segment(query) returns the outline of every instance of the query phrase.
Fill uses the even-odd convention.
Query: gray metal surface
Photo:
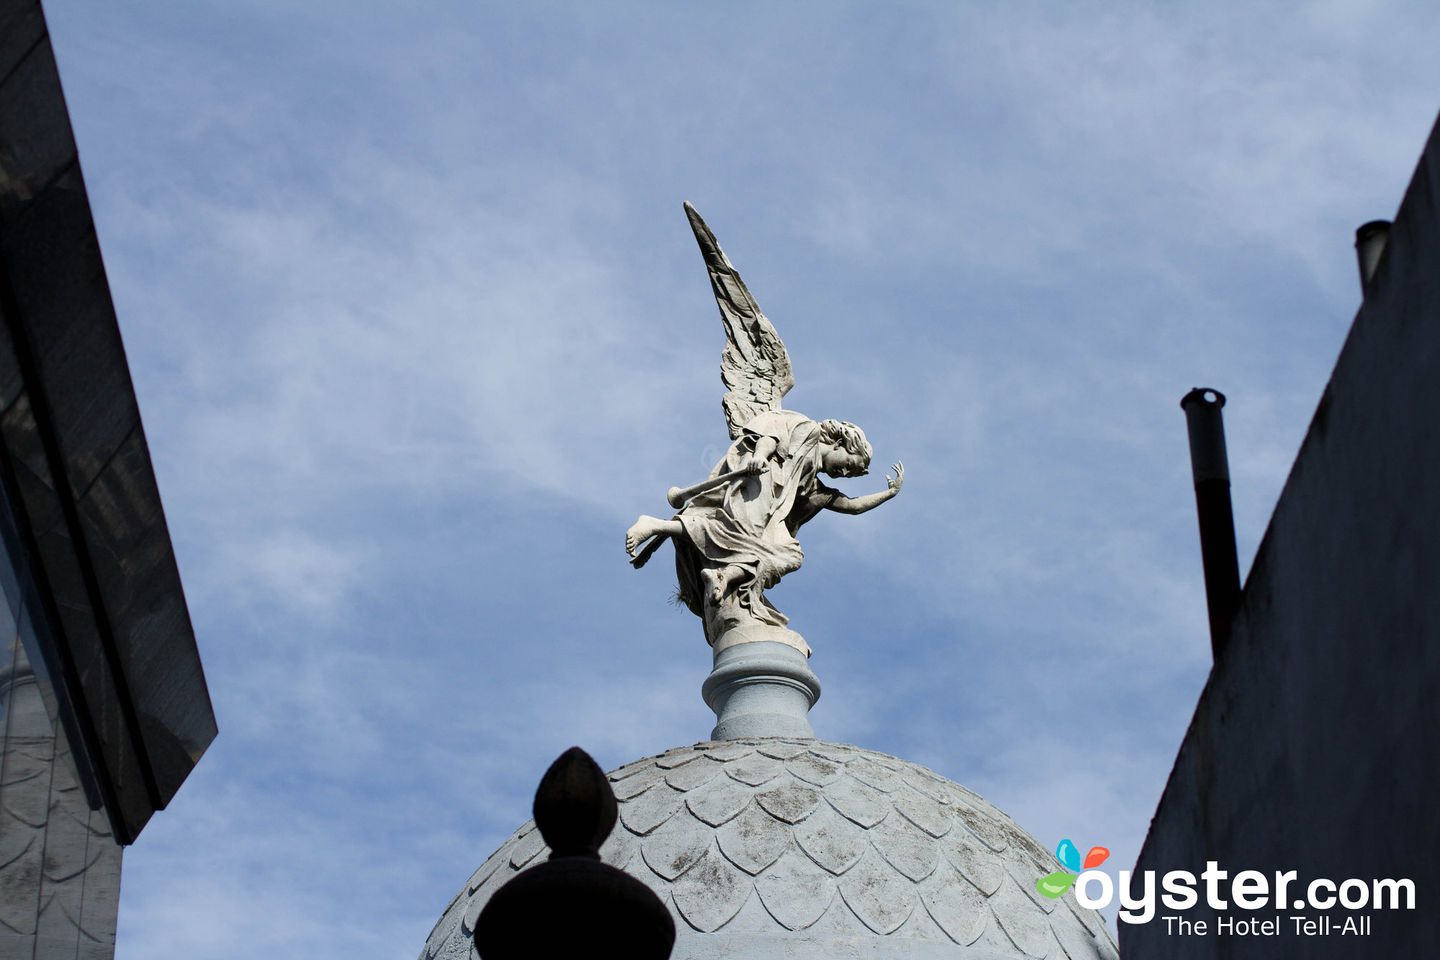
[[[1052,901],[1035,892],[1035,880],[1059,868],[1052,856],[1004,814],[967,789],[912,763],[862,748],[811,739],[758,738],[701,743],[628,764],[608,775],[619,802],[620,822],[602,849],[602,858],[649,884],[672,911],[679,932],[672,960],[707,958],[1016,957],[1115,958],[1115,943],[1097,913],[1079,908],[1071,893]],[[450,904],[428,939],[420,960],[463,960],[472,956],[473,924],[490,895],[519,870],[543,861],[549,853],[531,822],[523,826],[480,867]]]

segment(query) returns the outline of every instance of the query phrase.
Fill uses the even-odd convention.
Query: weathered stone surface
[[[472,901],[463,914],[462,923],[464,931],[472,935],[476,926],[480,912],[488,901],[482,901],[477,898]]]
[[[704,751],[704,755],[711,759],[726,763],[740,759],[755,752],[758,741],[754,740],[746,741],[713,741],[700,747]]]
[[[636,761],[626,764],[607,774],[612,783],[612,789],[615,782],[631,777],[642,772],[651,771],[662,766],[660,762],[665,755],[659,757]]]
[[[672,750],[654,760],[654,766],[664,770],[674,769],[702,758],[704,754],[692,752],[680,752]]]
[[[617,828],[612,830],[600,849],[601,860],[623,870],[637,849],[637,838],[627,830]]]
[[[712,838],[702,832],[686,829],[688,825],[681,823],[674,829],[663,829],[648,837],[642,852],[645,864],[658,875],[668,881],[676,880],[694,865],[713,845]]]
[[[952,824],[951,812],[946,805],[909,789],[896,791],[890,799],[896,809],[908,821],[934,838],[942,837],[950,831]]]
[[[928,836],[902,817],[888,816],[869,831],[869,837],[874,847],[892,867],[913,882],[918,883],[934,872],[938,865],[939,860],[937,847]]]
[[[821,802],[820,795],[817,791],[792,779],[787,779],[771,786],[756,796],[756,801],[769,815],[792,825],[800,822],[812,814]]]
[[[509,862],[512,867],[518,870],[532,862],[546,847],[545,843],[537,830],[531,829],[523,836],[512,850]]]
[[[653,787],[655,783],[656,778],[652,776],[631,776],[612,783],[612,788],[618,800],[628,800]]]
[[[717,830],[716,839],[720,849],[729,860],[748,874],[757,875],[776,861],[780,855],[793,845],[789,825],[772,817],[761,806],[752,803],[738,816]]]
[[[620,803],[620,818],[624,827],[641,837],[650,833],[676,813],[682,807],[684,794],[665,785],[661,785],[647,791],[632,799]]]
[[[941,851],[955,868],[987,897],[993,895],[1007,876],[1004,868],[994,853],[986,849],[966,830],[952,830],[940,845]]]
[[[762,741],[756,751],[762,755],[781,760],[789,760],[808,751],[804,741],[791,741],[776,739],[766,739]]]
[[[950,782],[921,771],[911,770],[901,772],[903,778],[910,786],[924,795],[944,805],[950,805],[961,799],[974,796],[971,792]]]
[[[990,907],[996,919],[1009,937],[1027,956],[1043,957],[1049,953],[1050,927],[1046,914],[1037,908],[1030,899],[1013,880],[1007,880],[990,900]]]
[[[697,931],[707,933],[716,930],[736,915],[753,891],[753,880],[722,857],[712,853],[705,857],[700,864],[675,883],[671,890],[674,904],[682,919]]]
[[[601,851],[602,858],[648,884],[671,909],[679,932],[672,960],[858,956],[928,958],[974,955],[989,958],[1032,956],[1066,960],[1115,960],[1114,943],[1097,914],[1078,908],[1071,895],[1042,904],[1028,892],[1038,878],[1058,868],[1014,821],[971,792],[911,763],[851,746],[811,741],[759,739],[700,744],[627,766],[609,776],[613,784],[651,784],[618,805],[620,822]],[[467,883],[432,933],[422,958],[469,958],[467,920],[516,869],[512,861],[542,862],[543,845],[532,854],[535,834],[528,824],[508,840]],[[825,782],[823,786],[799,778],[800,771]],[[714,776],[678,773],[692,768]]]
[[[940,869],[921,892],[921,899],[929,914],[952,940],[961,945],[970,945],[983,933],[989,916],[985,895],[947,866]],[[1083,938],[1088,941],[1090,937],[1086,933]],[[1087,956],[1081,951],[1078,956]]]
[[[789,930],[801,930],[815,923],[829,907],[834,898],[837,887],[835,877],[817,865],[805,855],[797,851],[785,855],[756,882],[756,888],[766,908],[775,919]]]
[[[869,829],[885,819],[893,808],[883,794],[855,780],[842,778],[829,785],[824,792],[825,799],[843,816],[860,826]]]
[[[841,880],[840,889],[845,902],[861,921],[875,933],[883,936],[892,932],[908,919],[915,906],[915,892],[913,883],[901,876],[871,852]]]
[[[1093,940],[1093,935],[1089,932],[1088,925],[1081,925],[1052,922],[1051,929],[1067,956],[1084,956]]]
[[[473,874],[465,889],[462,893],[474,893],[499,869],[502,859],[497,856],[492,856]]]
[[[883,766],[870,760],[862,758],[850,762],[846,767],[846,772],[861,782],[875,789],[885,793],[892,793],[901,787],[901,782],[892,772]]]
[[[688,791],[706,783],[714,777],[720,775],[723,763],[702,759],[670,770],[665,777],[665,782],[675,789],[682,791]]]
[[[841,765],[847,764],[856,759],[860,754],[859,748],[849,745],[837,744],[816,740],[809,743],[809,752],[813,755]]]
[[[770,781],[785,771],[784,763],[757,753],[752,753],[734,762],[726,764],[726,774],[739,782],[753,787],[757,787]]]
[[[835,875],[842,875],[857,863],[870,845],[863,830],[841,816],[825,804],[795,830],[795,838],[801,849],[818,864]]]
[[[819,787],[823,787],[838,780],[841,775],[840,766],[831,760],[807,753],[790,760],[787,764],[787,769],[798,778]]]
[[[696,818],[713,827],[720,827],[739,814],[751,801],[753,794],[750,789],[726,778],[719,778],[716,782],[707,785],[705,789],[687,797],[686,804],[689,810]]]
[[[1006,871],[1015,883],[1016,887],[1022,892],[1038,907],[1047,914],[1053,912],[1059,904],[1059,900],[1043,896],[1035,887],[1033,883],[1026,883],[1023,877],[1030,875],[1025,871],[1015,869],[1013,865],[1007,865]]]
[[[1008,843],[1005,831],[987,817],[985,813],[962,801],[954,804],[954,808],[958,817],[965,826],[974,835],[993,851],[998,853],[1006,850]]]

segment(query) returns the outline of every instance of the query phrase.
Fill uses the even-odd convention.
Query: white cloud
[[[332,616],[352,599],[351,592],[361,579],[366,558],[363,550],[346,549],[301,531],[285,530],[264,537],[255,543],[241,546],[225,557],[221,564],[244,580],[249,573],[251,596],[263,595],[299,612],[322,616]]]

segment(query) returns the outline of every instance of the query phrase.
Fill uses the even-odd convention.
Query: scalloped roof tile
[[[672,960],[790,957],[829,960],[840,943],[866,942],[866,956],[921,958],[959,957],[1118,960],[1114,940],[1096,913],[1078,907],[1071,892],[1055,901],[1033,894],[1034,881],[1059,867],[1023,829],[971,791],[915,764],[862,748],[816,740],[765,738],[695,744],[626,765],[609,775],[619,803],[619,822],[601,850],[602,859],[638,877],[659,894],[676,919],[678,935]],[[548,853],[532,822],[525,824],[474,873],[432,931],[420,960],[474,960],[471,938],[476,915],[491,895],[520,869],[541,862]]]

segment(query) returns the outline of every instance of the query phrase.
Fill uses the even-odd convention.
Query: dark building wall
[[[55,644],[45,655],[57,694],[70,712],[74,745],[85,748],[118,841],[129,844],[156,810],[163,809],[216,734],[216,726],[138,411],[56,67],[39,4],[31,0],[0,0],[0,406],[0,474],[13,507],[14,525]]]
[[[172,797],[216,735],[216,726],[125,358],[65,104],[40,5],[36,0],[0,0],[0,534],[0,573],[9,619],[0,613],[0,958],[103,960],[113,955],[122,850]]]
[[[1165,957],[1433,957],[1440,948],[1440,908],[1433,879],[1440,847],[1440,595],[1440,175],[1440,130],[1436,127],[1397,215],[1384,256],[1338,360],[1253,564],[1236,618],[1195,711],[1135,871],[1202,870],[1209,859],[1230,872],[1296,870],[1299,885],[1317,879],[1410,878],[1416,889],[1415,910],[1319,910],[1287,908],[1225,911],[1232,918],[1280,919],[1278,936],[1169,935],[1159,919],[1143,925],[1120,924],[1121,954],[1131,960]],[[1290,916],[1322,917],[1337,923],[1350,916],[1370,918],[1369,935],[1300,935]],[[1213,921],[1202,896],[1200,909],[1158,912]]]

